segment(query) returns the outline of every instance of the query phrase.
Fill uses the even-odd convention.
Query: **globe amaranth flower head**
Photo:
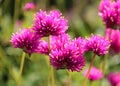
[[[36,13],[34,20],[34,29],[33,29],[38,35],[43,37],[44,36],[53,35],[57,35],[65,33],[65,32],[68,28],[67,22],[66,18],[65,20],[63,16],[62,18],[62,14],[58,11],[56,10],[50,11],[47,15],[46,11],[44,11],[40,10],[40,11]]]
[[[39,39],[37,35],[34,34],[31,30],[32,29],[22,29],[21,31],[14,34],[12,36],[11,40],[10,40],[12,44],[15,48],[19,48],[23,49],[26,53],[31,54],[34,52],[35,52],[35,50],[37,47],[39,43]]]
[[[110,42],[111,41],[110,51],[112,54],[116,54],[120,53],[120,30],[115,30],[108,28],[106,30],[106,37],[109,38]]]
[[[49,55],[49,51],[48,42],[44,41],[45,40],[40,40],[39,44],[36,50],[36,52],[42,54]]]
[[[81,37],[77,37],[79,38],[75,38],[73,41],[74,46],[76,46],[77,47],[80,52],[81,50],[81,53],[83,56],[86,50],[87,50],[86,47],[87,40]]]
[[[102,71],[99,69],[95,67],[92,67],[89,74],[89,78],[88,76],[89,80],[93,81],[98,80],[100,80],[103,76]],[[86,76],[88,69],[84,71],[83,74],[85,76]]]
[[[33,2],[29,2],[25,4],[24,9],[25,11],[34,10],[35,10],[36,6]]]
[[[64,33],[65,34],[61,34],[57,36],[50,36],[50,48],[49,50],[48,42],[46,41],[40,40],[40,42],[36,50],[38,53],[43,54],[49,55],[49,54],[51,50],[60,49],[65,46],[63,45],[69,42],[70,42],[70,36],[69,35]]]
[[[99,56],[107,53],[110,45],[110,42],[104,38],[100,36],[96,35],[96,36],[92,34],[91,37],[90,36],[87,40],[86,47],[87,51],[93,51],[95,54],[99,55]]]
[[[51,49],[53,50],[57,48],[58,49],[60,49],[64,47],[64,45],[68,43],[69,41],[70,43],[70,36],[69,35],[64,33],[65,34],[61,34],[57,36],[51,36],[50,39]]]
[[[113,73],[109,73],[107,77],[108,80],[112,86],[120,86],[120,72],[116,73],[112,72]]]
[[[120,7],[119,3],[120,5],[120,0],[113,1],[111,0],[102,0],[100,4],[99,10],[100,10],[99,14],[102,18],[107,28],[114,28],[120,25]]]
[[[58,43],[59,47],[58,47],[55,49],[51,50],[50,54],[48,55],[50,55],[50,59],[51,65],[52,65],[57,69],[68,69],[70,71],[80,71],[83,67],[85,64],[85,60],[81,52],[84,52],[81,50],[80,52],[80,48],[79,50],[78,46],[75,46],[78,44],[74,44],[77,42],[69,42],[61,43],[65,41],[62,40],[62,42],[59,41]],[[60,43],[61,44],[61,48],[60,45]]]

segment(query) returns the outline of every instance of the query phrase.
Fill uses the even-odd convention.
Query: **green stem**
[[[69,71],[67,69],[66,71],[69,77],[70,85],[68,86],[71,86],[72,82],[72,77]]]
[[[13,18],[14,24],[17,18],[18,18],[19,12],[19,6],[20,0],[15,0],[15,4],[13,5],[15,5],[14,10],[14,20]]]
[[[54,69],[51,65],[51,74],[52,86],[55,86],[54,74]]]
[[[94,54],[91,60],[91,62],[88,70],[84,81],[83,84],[83,86],[86,86],[87,84],[88,79],[90,71],[92,67],[96,54]]]
[[[25,52],[22,53],[22,57],[21,61],[19,74],[18,81],[18,85],[16,86],[20,86],[21,85],[22,73],[24,64],[25,56]]]
[[[102,68],[102,73],[104,74],[105,69],[106,65],[106,61],[108,57],[108,55],[107,53],[103,59]]]
[[[88,86],[92,86],[93,82],[94,81],[90,81],[90,85]]]

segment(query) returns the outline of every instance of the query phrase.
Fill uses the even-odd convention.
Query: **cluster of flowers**
[[[67,69],[70,71],[79,71],[85,66],[85,62],[84,53],[88,51],[93,51],[95,54],[100,55],[106,54],[108,49],[110,45],[110,42],[103,37],[96,35],[96,36],[92,34],[89,38],[85,39],[85,38],[80,37],[73,39],[71,39],[69,35],[65,32],[68,28],[67,20],[65,19],[59,11],[55,10],[51,11],[48,13],[45,12],[47,11],[39,10],[41,11],[37,12],[34,18],[34,23],[32,28],[29,28],[23,29],[19,32],[16,33],[12,35],[11,41],[12,45],[16,48],[20,48],[24,50],[24,52],[25,52],[31,55],[32,53],[36,53],[45,54],[50,56],[50,63],[57,69]],[[41,38],[48,36],[50,37],[50,42],[44,40]]]
[[[99,14],[102,18],[105,24],[106,28],[106,38],[110,40],[111,40],[111,44],[110,51],[112,54],[116,54],[120,53],[120,47],[119,49],[120,45],[120,30],[118,30],[120,25],[120,0],[114,0],[116,1],[110,0],[102,0],[100,4],[100,9],[99,7],[100,11]]]
[[[100,10],[99,14],[102,18],[105,24],[106,28],[106,32],[105,37],[109,40],[111,41],[110,51],[109,49],[110,54],[115,55],[115,54],[119,54],[120,52],[120,29],[119,31],[120,23],[120,0],[102,0],[100,4],[100,6],[99,10]],[[116,74],[115,73],[111,73],[108,75],[108,79],[112,86],[120,86],[120,73]]]
[[[41,10],[35,14],[33,27],[29,28],[24,28],[20,31],[16,33],[13,34],[11,40],[12,45],[16,48],[19,48],[24,49],[22,50],[30,55],[33,53],[37,53],[42,54],[49,55],[51,65],[56,69],[67,69],[70,71],[80,71],[85,65],[85,61],[84,54],[88,51],[93,51],[96,55],[100,55],[99,56],[107,53],[108,51],[109,45],[110,47],[109,52],[114,55],[120,53],[120,30],[118,30],[118,29],[120,25],[120,8],[119,3],[120,5],[120,0],[114,0],[116,1],[110,0],[102,0],[100,4],[100,6],[99,10],[100,10],[99,14],[102,18],[105,24],[106,28],[105,38],[98,35],[93,35],[93,33],[90,37],[86,38],[80,37],[73,39],[71,39],[69,35],[66,32],[68,28],[67,20],[65,19],[59,11],[55,10],[51,11],[48,13],[45,11]],[[88,78],[92,81],[101,79],[103,76],[102,72],[98,69],[96,67],[92,67]],[[119,86],[120,84],[120,74],[111,73],[108,75],[108,79],[112,85],[113,86]],[[36,6],[32,3],[27,3],[24,8],[26,10],[30,10],[35,9]],[[43,40],[43,37],[48,37],[48,35],[50,40],[49,41]],[[84,71],[84,75],[85,77],[88,70],[86,70]],[[108,41],[109,39],[110,41],[110,42]]]

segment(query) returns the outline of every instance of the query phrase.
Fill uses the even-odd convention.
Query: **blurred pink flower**
[[[34,10],[35,10],[36,7],[34,3],[33,2],[29,2],[25,4],[24,9],[25,11]]]
[[[111,42],[110,51],[112,54],[116,54],[120,53],[120,30],[114,30],[110,28],[107,28],[106,31],[106,38],[108,38]]]
[[[120,72],[116,73],[109,73],[107,79],[108,77],[108,80],[111,84],[113,86],[120,86]]]
[[[102,71],[95,67],[92,67],[90,71],[89,78],[88,76],[89,80],[93,81],[98,80],[100,80],[102,77],[103,79],[103,76]],[[84,71],[83,74],[85,76],[86,76],[88,69]]]

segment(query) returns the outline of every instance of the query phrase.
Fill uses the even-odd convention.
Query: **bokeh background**
[[[64,16],[67,20],[68,20],[69,28],[67,32],[72,38],[79,37],[79,36],[86,37],[90,35],[91,33],[103,35],[104,37],[105,28],[104,24],[101,19],[98,15],[99,10],[99,6],[100,0],[0,0],[0,86],[16,86],[21,58],[22,50],[13,48],[10,42],[11,35],[15,32],[20,30],[22,28],[31,27],[33,23],[34,14],[41,9],[49,11],[49,10],[58,9]],[[24,70],[23,69],[22,81],[22,85],[20,86],[50,86],[48,80],[49,72],[49,68],[46,62],[45,57],[44,55],[37,54],[33,54],[30,59],[28,55],[27,55],[25,59]],[[72,78],[72,82],[70,82],[68,75],[65,70],[55,70],[55,80],[56,86],[82,86],[82,83],[84,79],[82,72],[72,72],[71,74]],[[105,70],[105,76],[102,80],[98,81],[95,81],[92,86],[109,86],[109,84],[106,78],[108,73],[112,71],[119,71],[120,69],[120,60],[119,55],[115,55],[114,58],[112,55],[109,59],[108,57]],[[36,9],[27,11],[24,10],[24,5],[28,2],[34,2],[36,6]],[[96,67],[101,68],[101,64],[103,59],[103,57],[96,57],[94,64]],[[90,60],[91,54],[92,53],[89,53],[85,55],[86,59],[86,65],[83,69],[83,70],[87,68]]]

